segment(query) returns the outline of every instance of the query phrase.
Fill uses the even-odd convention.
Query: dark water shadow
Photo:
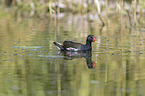
[[[71,60],[79,58],[85,58],[86,59],[86,63],[89,69],[93,69],[95,67],[95,63],[96,62],[92,61],[92,51],[81,52],[77,52],[65,51],[59,51],[58,54],[65,57],[63,58],[66,60]]]

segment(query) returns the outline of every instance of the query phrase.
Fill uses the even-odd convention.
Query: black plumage
[[[86,44],[77,43],[72,41],[65,41],[64,40],[63,45],[57,42],[53,42],[59,50],[64,51],[91,51],[92,49],[91,43],[96,41],[94,36],[92,35],[88,35],[88,36],[86,40]]]

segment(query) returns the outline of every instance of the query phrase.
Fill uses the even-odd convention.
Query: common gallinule
[[[63,45],[57,42],[53,42],[59,50],[64,51],[91,51],[92,49],[91,43],[96,41],[94,36],[92,35],[88,35],[87,39],[86,40],[86,44],[83,44],[70,41],[65,41],[64,40]]]

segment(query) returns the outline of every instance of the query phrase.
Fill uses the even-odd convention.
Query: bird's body
[[[59,50],[66,51],[91,51],[92,49],[91,43],[96,41],[94,36],[92,35],[90,35],[87,37],[86,44],[77,43],[72,41],[65,41],[64,40],[63,45],[57,42],[53,42]]]

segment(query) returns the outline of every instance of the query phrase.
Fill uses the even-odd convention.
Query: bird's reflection
[[[92,61],[92,52],[91,51],[81,52],[77,52],[63,51],[59,51],[59,53],[57,54],[64,56],[64,59],[67,60],[71,60],[77,58],[86,58],[86,62],[89,69],[93,69],[95,66],[95,62]]]

